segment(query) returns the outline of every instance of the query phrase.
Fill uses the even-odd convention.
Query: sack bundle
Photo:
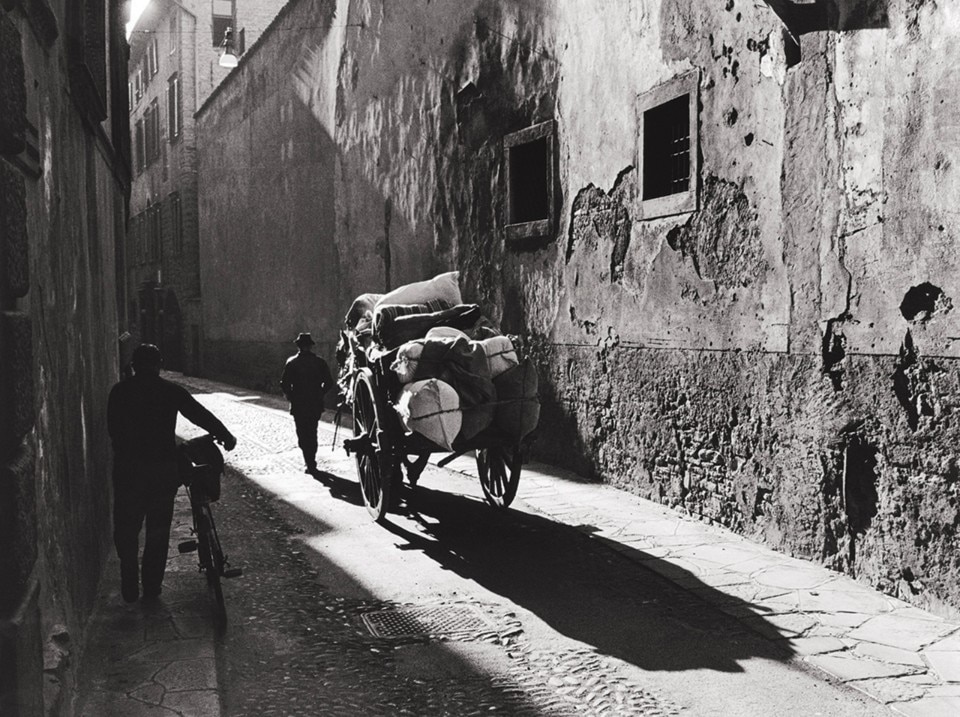
[[[463,416],[460,407],[459,396],[451,386],[443,381],[434,378],[406,384],[401,391],[396,404],[396,409],[405,427],[424,436],[445,449],[450,450],[461,429]]]
[[[426,437],[444,449],[451,450],[454,440],[467,441],[492,425],[519,441],[536,427],[539,416],[536,370],[527,362],[521,362],[510,338],[501,334],[495,325],[483,315],[476,304],[463,304],[458,282],[459,272],[446,272],[428,280],[402,286],[384,295],[364,294],[356,300],[347,315],[347,325],[369,329],[373,341],[381,352],[396,350],[396,357],[390,366],[403,386],[394,404],[405,427]]]

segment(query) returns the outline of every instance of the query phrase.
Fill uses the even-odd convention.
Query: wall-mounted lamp
[[[234,48],[232,28],[228,27],[225,32],[223,41],[221,44],[221,53],[219,61],[219,66],[227,68],[232,68],[236,67],[238,63],[238,59]]]

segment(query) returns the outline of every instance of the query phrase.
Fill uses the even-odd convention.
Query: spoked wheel
[[[482,448],[477,451],[477,459],[478,471],[482,489],[487,502],[496,507],[508,507],[516,496],[521,470],[522,456],[519,446]]]
[[[354,437],[365,439],[358,443],[355,452],[359,480],[364,503],[369,513],[378,522],[382,521],[391,505],[393,482],[399,470],[399,463],[384,429],[384,409],[375,392],[372,374],[366,370],[359,373],[355,384],[353,405]]]
[[[208,586],[214,605],[213,610],[215,626],[219,629],[225,628],[227,617],[221,583],[221,574],[223,567],[223,559],[212,526],[210,517],[204,509],[203,522],[198,528],[198,550],[201,567],[205,573]]]

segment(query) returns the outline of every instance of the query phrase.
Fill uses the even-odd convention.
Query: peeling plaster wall
[[[556,0],[386,3],[381,0],[344,0],[337,17],[347,19],[335,82],[336,101],[332,137],[336,153],[334,200],[340,317],[352,298],[457,267],[465,295],[509,331],[524,334],[541,367],[543,409],[536,453],[852,575],[921,605],[948,612],[960,609],[955,404],[960,398],[956,311],[960,255],[952,246],[960,225],[952,208],[957,124],[958,11],[944,3],[876,0],[782,20],[765,2],[665,0],[566,3]],[[699,74],[699,191],[697,212],[645,219],[640,186],[638,96],[690,71]],[[510,245],[503,237],[503,136],[547,119],[557,123],[559,213],[554,237]]]

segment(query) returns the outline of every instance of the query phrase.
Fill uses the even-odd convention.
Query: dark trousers
[[[312,468],[316,467],[316,456],[318,445],[317,434],[320,415],[310,413],[306,414],[302,413],[298,413],[294,415],[298,444],[303,454],[307,467]]]
[[[135,592],[141,578],[144,594],[159,593],[165,573],[174,503],[179,482],[176,463],[122,464],[114,468],[114,542],[121,564],[121,581],[125,592]],[[139,563],[139,534],[145,521],[146,527],[141,573]]]

